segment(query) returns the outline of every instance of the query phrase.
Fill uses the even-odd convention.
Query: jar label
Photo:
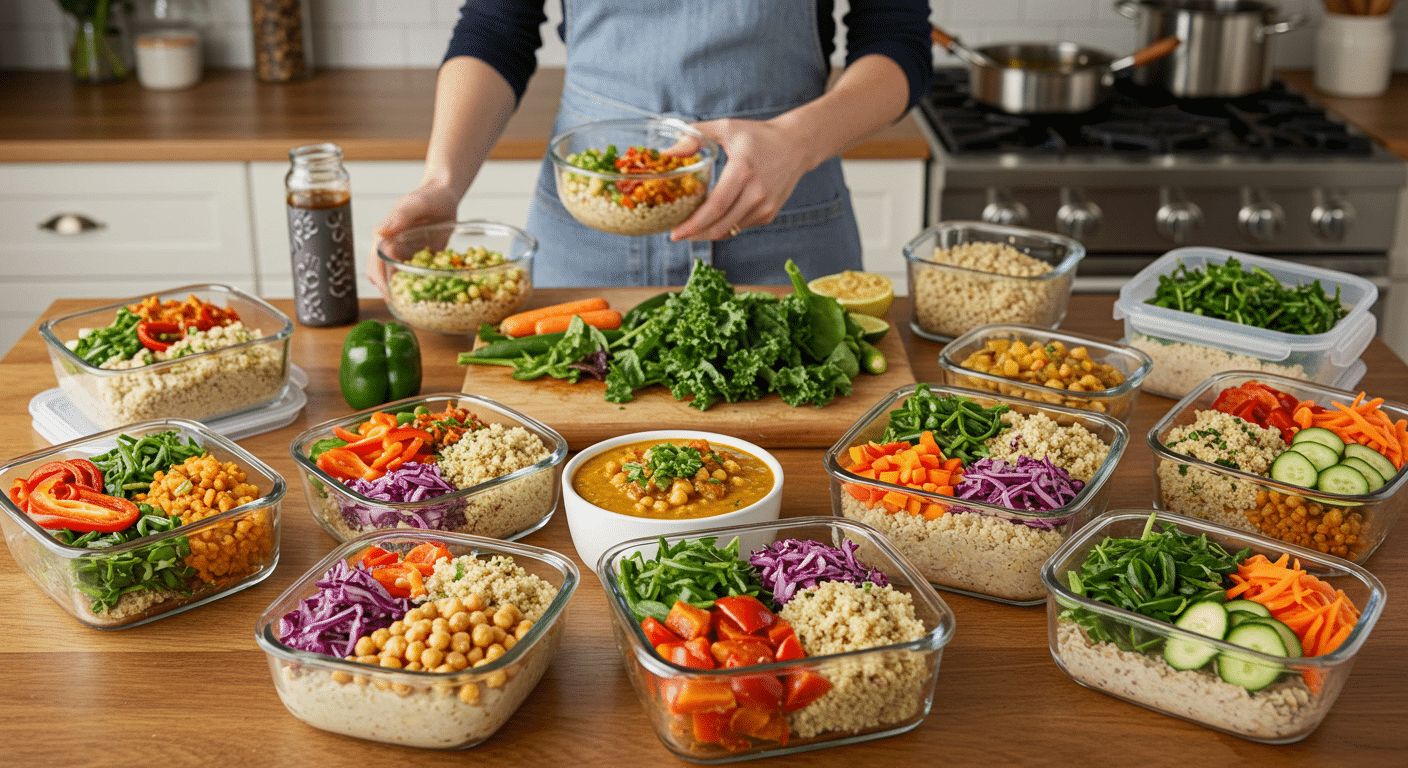
[[[339,206],[312,209],[288,206],[288,216],[297,317],[300,323],[311,326],[331,326],[348,324],[356,320],[358,311],[350,202]]]

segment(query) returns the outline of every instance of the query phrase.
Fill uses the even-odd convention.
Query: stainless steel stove
[[[1408,234],[1408,166],[1364,135],[1327,114],[1323,108],[1277,81],[1266,91],[1237,99],[1179,100],[1119,77],[1113,98],[1093,111],[1075,116],[1008,115],[978,103],[969,97],[966,69],[940,68],[918,111],[932,150],[926,217],[929,224],[944,220],[983,220],[1057,231],[1078,238],[1089,251],[1077,274],[1077,291],[1112,291],[1162,253],[1182,245],[1213,246],[1332,268],[1368,277],[1380,285],[1380,331],[1402,356],[1408,357]]]

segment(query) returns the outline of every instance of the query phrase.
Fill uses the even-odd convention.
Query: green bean
[[[1154,295],[1145,302],[1161,307],[1285,333],[1311,335],[1329,332],[1349,312],[1340,301],[1340,287],[1336,288],[1333,298],[1326,293],[1318,279],[1310,283],[1288,288],[1262,266],[1243,271],[1237,258],[1228,258],[1224,264],[1207,264],[1204,269],[1190,269],[1181,261],[1170,274],[1161,276]]]

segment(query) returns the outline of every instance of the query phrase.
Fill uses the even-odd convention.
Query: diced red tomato
[[[819,675],[810,671],[805,670],[786,675],[784,703],[783,712],[793,712],[811,703],[829,691],[832,687],[832,683]]]
[[[803,658],[805,654],[798,640],[795,635],[788,635],[782,641],[778,643],[774,651],[774,659],[777,661],[788,661]]]
[[[685,679],[677,690],[671,711],[676,713],[685,714],[710,711],[723,712],[736,706],[736,701],[730,685],[725,679],[700,679]]]
[[[749,666],[774,662],[773,649],[760,639],[719,640],[711,644],[710,649],[713,659],[721,665],[730,666]],[[736,656],[738,663],[727,663]]]
[[[749,634],[754,634],[771,626],[776,618],[772,611],[755,597],[744,595],[719,598],[715,602],[716,608],[721,611],[739,627]]]
[[[775,674],[760,674],[758,675],[735,675],[730,682],[735,698],[741,705],[760,709],[766,712],[780,711],[784,695],[784,687],[780,679]]]
[[[684,642],[681,638],[658,620],[651,616],[642,621],[641,626],[650,644],[654,647],[667,643],[677,643]]]
[[[706,637],[709,633],[711,622],[710,612],[677,600],[669,612],[664,623],[669,628],[677,635],[686,640],[697,637]]]

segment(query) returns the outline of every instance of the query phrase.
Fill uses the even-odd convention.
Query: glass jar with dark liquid
[[[357,283],[350,202],[350,178],[342,162],[342,149],[333,142],[296,147],[289,152],[291,167],[286,177],[287,208],[297,321],[307,326],[334,326],[352,324],[358,318]]]

